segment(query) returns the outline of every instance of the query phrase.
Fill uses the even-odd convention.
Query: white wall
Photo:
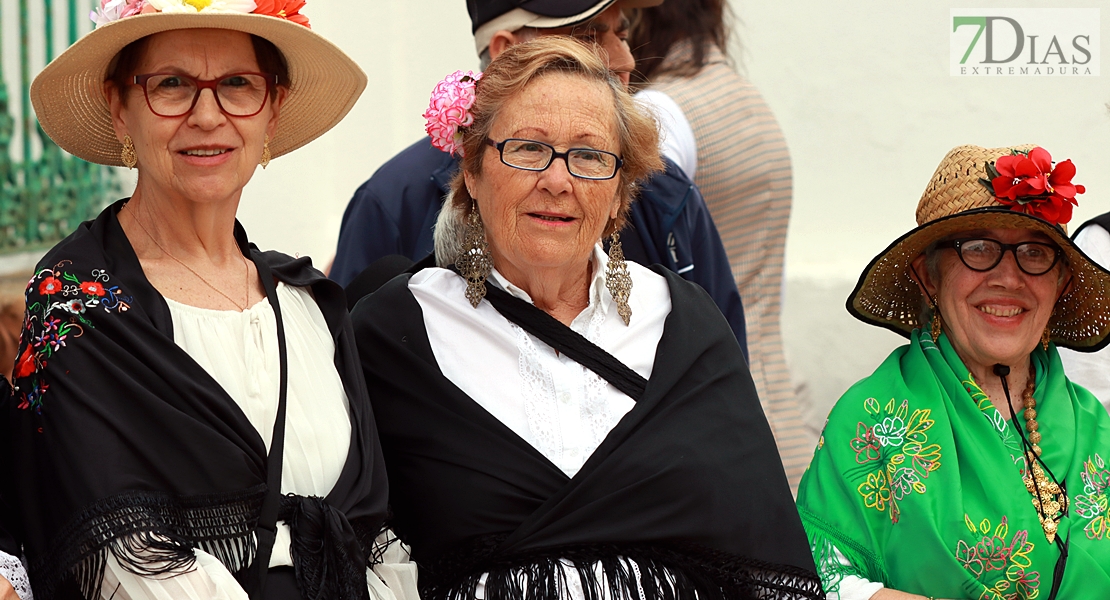
[[[239,216],[254,241],[260,245],[312,256],[322,267],[334,253],[342,213],[354,190],[391,156],[424,136],[422,116],[431,90],[443,76],[458,69],[478,69],[464,0],[375,0],[360,2],[349,0],[311,0],[303,12],[309,16],[314,29],[348,52],[366,70],[370,80],[367,89],[347,118],[329,133],[294,153],[274,160],[266,171],[259,169],[244,194]]]

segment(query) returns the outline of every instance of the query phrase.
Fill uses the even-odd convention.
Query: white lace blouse
[[[588,369],[563,356],[498,313],[487,301],[474,308],[465,297],[465,280],[446,269],[424,269],[410,278],[409,289],[421,306],[431,348],[442,373],[470,397],[572,478],[624,414],[632,408],[635,402]],[[645,378],[650,377],[665,319],[671,309],[669,289],[664,278],[634,263],[627,264],[634,283],[629,302],[632,312],[630,325],[625,326],[605,285],[606,256],[598,245],[592,257],[593,273],[589,289],[589,305],[571,322],[571,328],[605,350]],[[494,271],[489,280],[518,298],[532,302],[528,294]]]

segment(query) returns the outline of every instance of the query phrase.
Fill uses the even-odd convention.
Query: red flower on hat
[[[1057,225],[1071,221],[1073,207],[1078,205],[1075,199],[1076,194],[1085,193],[1085,187],[1071,182],[1077,170],[1069,158],[1053,167],[1050,154],[1041,147],[1035,147],[1027,153],[1016,150],[1010,155],[1000,157],[992,164],[987,165],[988,180],[981,180],[1002,204],[1009,206],[1013,210],[1036,216]]]
[[[307,17],[299,13],[306,3],[305,0],[256,0],[256,8],[252,13],[285,19],[305,26],[311,28]]]

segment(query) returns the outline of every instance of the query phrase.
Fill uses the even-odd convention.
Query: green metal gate
[[[56,20],[55,10],[62,0],[0,0],[0,255],[45,249],[71,232],[79,223],[92,217],[110,201],[120,196],[121,181],[115,169],[89,163],[66,153],[55,145],[40,127],[31,110],[29,87],[35,73],[56,56],[55,39],[63,33],[55,28],[64,24],[65,39],[71,44],[88,28],[88,11],[97,0],[65,0],[65,14]],[[18,115],[13,115],[7,75],[4,71],[4,32],[13,18],[18,18],[19,46],[19,69],[18,78],[21,100]],[[37,36],[32,33],[32,11],[42,19],[42,29]],[[44,50],[45,63],[39,65],[31,65],[36,47]],[[18,148],[12,147],[17,134],[19,138]],[[12,10],[18,2],[18,16]]]

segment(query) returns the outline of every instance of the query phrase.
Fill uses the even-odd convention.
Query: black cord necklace
[[[1069,504],[1064,482],[1059,481],[1040,457],[1041,453],[1040,443],[1043,438],[1036,420],[1036,402],[1033,396],[1035,385],[1035,369],[1031,362],[1028,382],[1023,397],[1023,415],[1028,433],[1018,425],[1006,378],[1010,371],[1007,365],[996,364],[992,370],[1000,379],[1011,417],[1022,440],[1027,467],[1022,475],[1027,490],[1033,495],[1032,502],[1036,509],[1046,537],[1050,543],[1055,542],[1061,551],[1055,567],[1052,588],[1047,600],[1054,600],[1061,584],[1067,560],[1070,537],[1063,539],[1057,536],[1059,522],[1067,513]]]

